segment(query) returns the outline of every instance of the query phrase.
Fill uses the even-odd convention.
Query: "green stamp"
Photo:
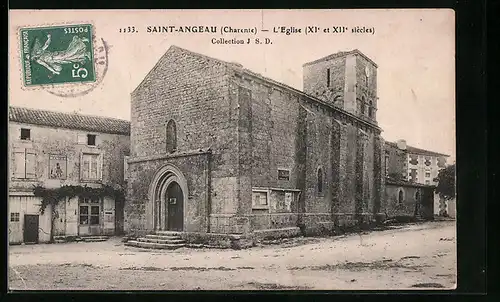
[[[24,84],[28,86],[71,83],[94,82],[96,81],[94,60],[93,55],[93,31],[92,25],[87,24],[32,28],[23,28],[20,30],[21,40],[21,56],[22,60]]]

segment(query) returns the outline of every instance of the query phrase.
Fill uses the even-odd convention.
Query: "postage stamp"
[[[23,71],[24,86],[34,86],[52,84],[79,83],[84,82],[96,82],[96,77],[94,60],[93,41],[93,28],[91,24],[77,24],[73,25],[27,28],[21,28],[21,56]]]

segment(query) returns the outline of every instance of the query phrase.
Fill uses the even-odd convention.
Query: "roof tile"
[[[84,115],[76,113],[67,113],[43,110],[19,107],[9,106],[9,120],[15,122],[37,125],[71,129],[82,130],[105,133],[126,135],[130,135],[130,122],[125,120],[99,116]]]
[[[416,154],[431,156],[440,156],[449,157],[449,155],[432,151],[419,148],[407,145],[406,147],[406,151],[409,153]],[[397,148],[397,143],[393,142],[386,141],[385,143],[390,146],[396,148]]]

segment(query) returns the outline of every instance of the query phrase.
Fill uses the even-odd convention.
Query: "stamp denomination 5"
[[[30,86],[71,83],[92,82],[96,82],[94,59],[92,25],[88,24],[82,24],[80,25],[26,28],[21,28],[21,56],[23,71],[24,86]]]

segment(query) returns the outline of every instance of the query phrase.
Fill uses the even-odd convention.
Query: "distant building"
[[[8,202],[9,243],[34,242],[46,242],[50,240],[52,212],[48,209],[41,215],[40,210],[41,197],[34,197],[33,187],[58,188],[65,185],[86,186],[95,188],[107,185],[125,189],[124,172],[124,157],[129,154],[130,142],[130,125],[128,121],[108,118],[15,107],[9,107],[9,198]],[[53,236],[113,235],[123,230],[123,208],[112,199],[106,198],[91,200],[79,196],[58,204],[53,226]]]
[[[407,145],[405,140],[399,140],[396,142],[385,142],[386,169],[388,177],[394,179],[401,179],[417,183],[429,185],[436,185],[438,184],[434,181],[440,170],[446,168],[448,155],[418,148]]]
[[[408,191],[411,195],[418,188],[422,191],[426,186],[434,189],[437,184],[436,179],[440,170],[444,169],[447,165],[447,159],[449,155],[414,147],[407,145],[406,141],[401,139],[395,142],[385,142],[385,166],[387,178],[386,185],[387,205],[394,210],[394,205],[398,209],[393,214],[402,209],[399,203],[391,202],[391,195],[393,201],[398,199],[398,196],[394,197],[395,192],[402,192],[403,196],[408,196]],[[438,214],[448,206],[439,200],[439,196],[433,193],[433,213]],[[406,202],[409,199],[405,198]]]

